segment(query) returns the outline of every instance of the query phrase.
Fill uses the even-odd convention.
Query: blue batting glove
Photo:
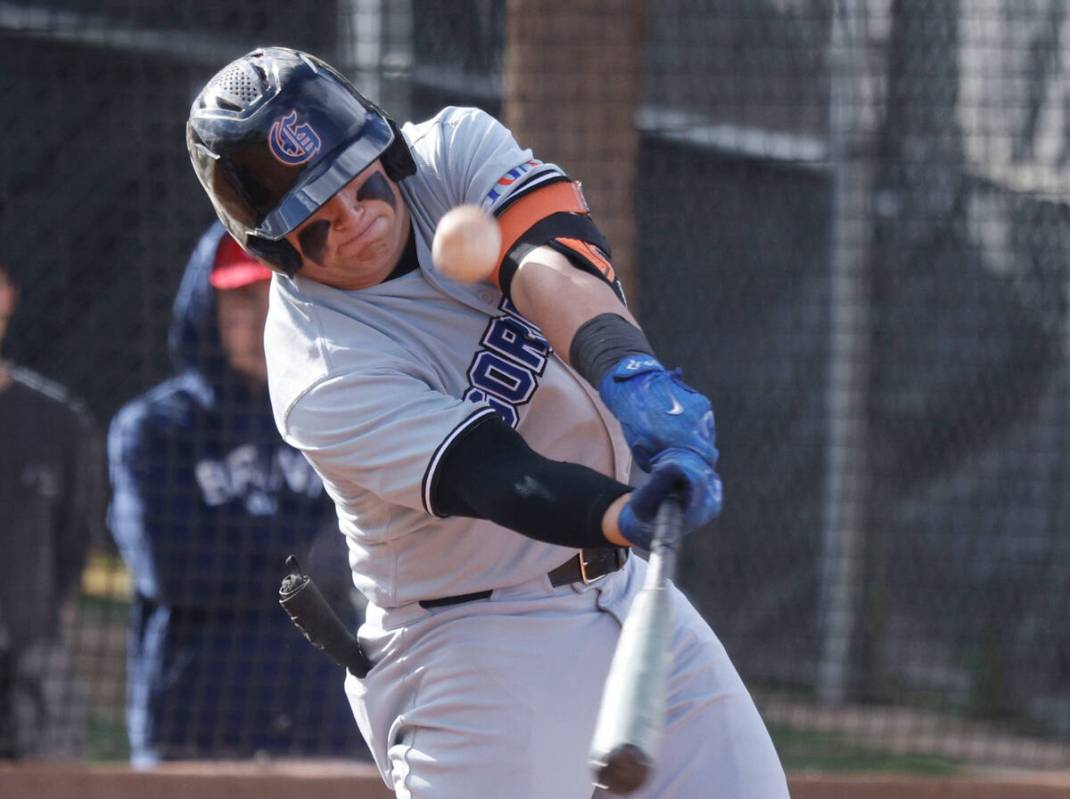
[[[624,357],[602,379],[598,388],[602,400],[620,423],[627,442],[639,467],[649,472],[658,456],[670,449],[691,450],[711,467],[716,465],[718,454],[715,444],[715,425],[713,411],[707,398],[684,383],[678,370],[668,372],[653,356],[634,355]]]
[[[621,511],[618,521],[618,527],[622,535],[634,545],[644,549],[650,549],[654,532],[654,521],[660,504],[673,493],[679,495],[683,502],[684,535],[710,521],[720,513],[722,506],[722,484],[713,467],[695,453],[689,450],[669,449],[656,459],[650,478],[635,490]]]

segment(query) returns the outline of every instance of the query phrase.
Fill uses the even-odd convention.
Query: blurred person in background
[[[263,337],[271,272],[248,257],[220,225],[213,224],[193,251],[175,301],[169,344],[177,374],[126,404],[113,419],[107,440],[113,492],[108,524],[135,582],[128,656],[128,730],[133,764],[146,767],[164,759],[237,758],[261,755],[363,756],[365,751],[349,713],[333,696],[342,678],[337,666],[302,639],[276,602],[285,556],[294,552],[327,592],[334,586],[335,604],[355,627],[358,621],[343,544],[321,481],[301,454],[284,444],[276,431],[267,392]]]
[[[88,698],[83,683],[74,673],[71,654],[63,640],[61,618],[71,614],[90,545],[102,540],[106,485],[102,442],[98,430],[83,405],[71,397],[63,387],[0,358],[0,508],[4,521],[2,541],[4,577],[0,582],[0,758],[69,758],[83,753]],[[15,309],[18,291],[8,266],[0,263],[0,344]]]

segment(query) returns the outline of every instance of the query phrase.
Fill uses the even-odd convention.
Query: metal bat
[[[682,535],[682,508],[677,498],[668,498],[658,509],[645,582],[635,598],[623,626],[606,682],[589,759],[597,786],[618,794],[627,794],[639,788],[647,779],[656,759],[665,723],[672,623],[669,584],[675,573],[677,548]]]

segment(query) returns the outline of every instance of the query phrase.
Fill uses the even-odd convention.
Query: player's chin
[[[378,268],[391,253],[391,248],[386,236],[367,241],[356,253],[349,255],[346,259],[350,264],[367,269]]]

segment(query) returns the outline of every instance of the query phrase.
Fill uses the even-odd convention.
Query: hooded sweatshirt
[[[215,296],[209,277],[224,230],[214,223],[192,253],[175,301],[168,344],[176,375],[126,404],[113,419],[107,440],[113,493],[108,524],[134,580],[134,594],[128,656],[128,726],[132,760],[139,765],[172,758],[243,757],[261,753],[304,755],[362,755],[364,751],[343,694],[344,671],[309,645],[293,627],[276,601],[286,556],[293,552],[334,601],[342,620],[355,627],[357,619],[348,595],[349,568],[333,509],[315,472],[301,454],[284,444],[276,431],[266,388],[254,387],[228,367],[219,334]]]

